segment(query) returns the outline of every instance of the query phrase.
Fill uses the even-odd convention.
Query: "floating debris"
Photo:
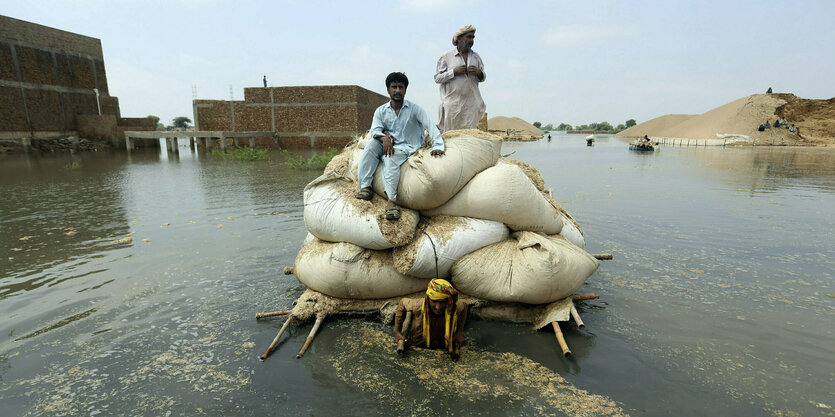
[[[134,240],[133,239],[132,237],[127,237],[120,239],[112,241],[115,243],[130,243]]]

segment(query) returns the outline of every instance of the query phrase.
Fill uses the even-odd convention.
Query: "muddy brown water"
[[[628,151],[626,142],[602,135],[588,148],[583,135],[552,134],[552,142],[506,143],[502,151],[538,168],[556,200],[572,214],[585,231],[589,251],[614,253],[581,290],[602,295],[579,306],[587,328],[562,327],[575,357],[562,358],[551,331],[534,331],[524,325],[473,320],[467,327],[468,342],[461,361],[452,364],[442,353],[417,350],[398,358],[388,328],[375,316],[326,321],[304,359],[294,359],[312,325],[293,326],[267,362],[257,359],[282,325],[282,320],[255,321],[254,312],[288,308],[304,287],[281,270],[292,263],[305,235],[301,195],[304,185],[320,173],[285,169],[277,152],[271,161],[244,162],[191,153],[181,140],[180,157],[158,152],[0,156],[0,399],[4,416],[51,415],[460,415],[833,416],[835,365],[835,260],[835,149],[774,148],[664,148],[648,155]]]

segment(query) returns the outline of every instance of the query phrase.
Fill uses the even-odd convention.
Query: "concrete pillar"
[[[255,148],[255,141],[254,137],[250,137],[249,140],[249,147],[251,148]]]
[[[25,137],[21,139],[21,144],[24,150],[27,154],[30,150],[32,146],[32,141],[30,137]]]
[[[226,143],[226,138],[224,134],[221,134],[220,137],[220,145],[222,152],[226,153],[227,144]]]
[[[236,148],[237,148],[241,145],[239,145],[239,140],[236,136],[234,139],[233,137],[233,142]]]
[[[125,137],[126,145],[126,150],[129,152],[131,152],[135,149],[133,141],[131,137],[126,135]]]
[[[189,137],[189,146],[191,150],[194,150],[195,144],[195,138],[193,137]]]

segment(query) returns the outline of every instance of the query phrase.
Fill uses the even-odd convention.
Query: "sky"
[[[143,1],[95,0],[0,0],[1,15],[101,39],[110,94],[119,97],[123,117],[159,116],[164,124],[181,115],[193,119],[192,98],[242,100],[244,87],[261,87],[264,74],[270,86],[329,85],[354,84],[385,95],[385,75],[396,70],[407,73],[410,83],[405,97],[426,109],[436,122],[440,91],[433,78],[438,58],[452,48],[451,37],[459,26],[470,23],[477,28],[474,48],[484,60],[487,79],[480,85],[489,116],[516,116],[531,122],[582,124],[605,121],[617,125],[633,118],[639,123],[667,114],[697,114],[766,89],[819,99],[835,98],[835,24],[835,1],[683,1],[431,0],[349,1],[283,0],[265,1],[187,0]]]

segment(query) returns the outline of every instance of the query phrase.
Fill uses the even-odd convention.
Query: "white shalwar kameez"
[[[432,122],[425,110],[413,103],[405,99],[398,115],[394,110],[390,101],[377,108],[374,114],[368,142],[361,155],[358,167],[358,177],[360,188],[371,187],[374,173],[381,160],[383,165],[382,170],[384,186],[388,199],[396,202],[400,173],[400,167],[409,156],[421,148],[424,138],[424,129],[428,132],[432,142],[432,149],[444,151],[445,147],[439,130]],[[383,144],[375,138],[383,136],[385,131],[390,133],[394,142],[394,154],[390,156],[383,155]]]
[[[445,53],[438,61],[434,79],[440,86],[439,126],[442,131],[461,129],[475,129],[486,108],[479,90],[479,83],[485,81],[484,65],[479,55],[474,51],[469,51],[467,63],[456,48]],[[477,67],[484,74],[484,79],[480,80],[475,74],[467,73],[456,76],[453,72],[454,68],[461,65]]]

